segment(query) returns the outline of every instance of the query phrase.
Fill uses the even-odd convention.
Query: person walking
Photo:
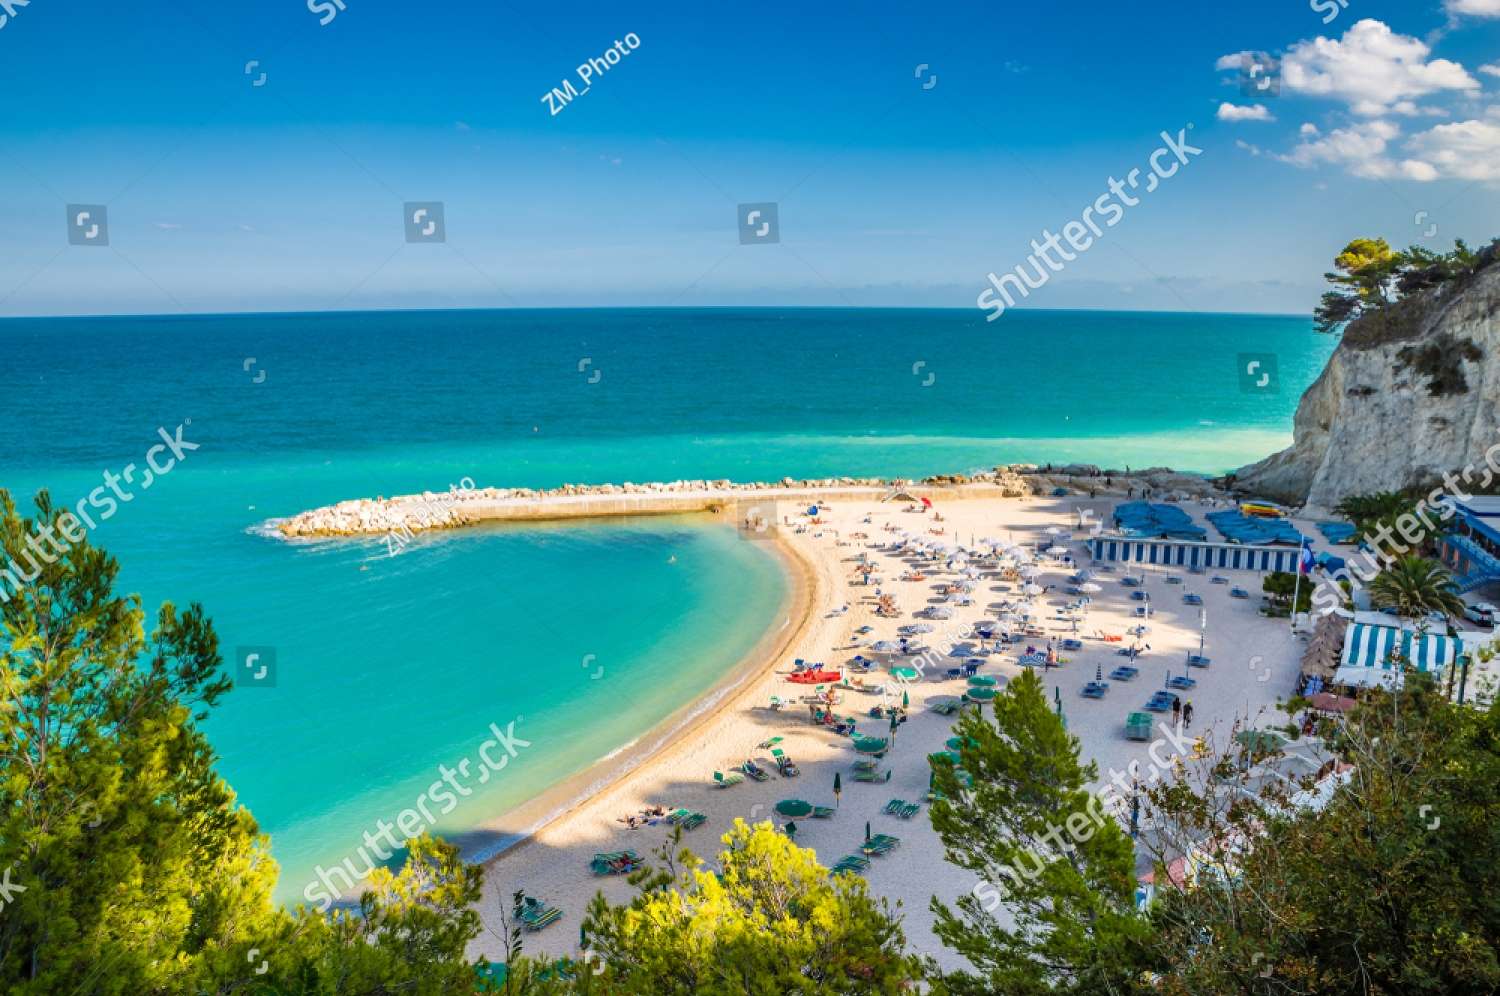
[[[1178,724],[1181,720],[1182,706],[1181,700],[1174,697],[1172,704],[1172,709],[1174,720],[1174,725]]]
[[[1184,727],[1190,726],[1192,721],[1193,707],[1190,700],[1184,704],[1182,712],[1182,718]]]

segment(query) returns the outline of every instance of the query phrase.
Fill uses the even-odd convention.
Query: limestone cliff
[[[1446,473],[1482,460],[1487,449],[1500,442],[1500,260],[1488,249],[1485,266],[1466,280],[1406,299],[1384,312],[1367,315],[1349,325],[1323,373],[1303,395],[1294,422],[1294,445],[1236,473],[1232,482],[1236,491],[1326,511],[1347,495],[1432,485]]]

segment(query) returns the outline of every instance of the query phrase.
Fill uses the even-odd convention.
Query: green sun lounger
[[[706,815],[700,812],[679,808],[666,817],[668,824],[679,825],[685,830],[695,829],[706,821]]]
[[[714,782],[720,787],[725,788],[743,783],[745,776],[741,773],[732,771],[727,775],[720,771],[714,771]]]
[[[879,762],[873,759],[860,759],[853,762],[853,770],[860,771],[872,772],[877,770],[879,766]]]
[[[825,819],[831,818],[835,813],[835,809],[831,807],[815,806],[811,814],[812,818]]]
[[[830,870],[832,874],[848,873],[863,874],[870,866],[870,859],[857,855],[851,855],[843,858]]]
[[[522,904],[516,912],[516,917],[525,928],[532,931],[540,930],[560,920],[563,914],[561,910],[535,898],[527,896],[523,898]]]
[[[633,850],[596,853],[590,863],[590,867],[593,873],[598,876],[624,874],[628,873],[639,867],[641,860],[638,854]]]
[[[907,805],[905,800],[893,798],[887,804],[882,811],[887,814],[894,814],[898,812]]]
[[[892,771],[888,770],[884,772],[874,771],[856,771],[853,777],[856,782],[879,783],[888,782],[892,775]]]
[[[897,810],[897,815],[904,819],[910,819],[920,811],[920,805],[917,803],[906,803]]]
[[[862,845],[861,849],[863,854],[867,856],[884,855],[894,850],[901,842],[900,838],[885,834],[876,834]]]

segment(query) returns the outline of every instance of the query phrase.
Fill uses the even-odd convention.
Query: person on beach
[[[1172,709],[1174,721],[1174,725],[1179,725],[1181,721],[1182,705],[1181,700],[1174,698],[1172,704]]]
[[[1190,700],[1184,704],[1182,711],[1182,719],[1184,727],[1190,726],[1192,721],[1193,707]]]

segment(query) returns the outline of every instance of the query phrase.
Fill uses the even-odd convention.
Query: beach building
[[[1424,631],[1411,621],[1376,612],[1357,612],[1345,635],[1345,642],[1339,664],[1329,683],[1335,686],[1354,689],[1379,686],[1400,687],[1404,672],[1392,658],[1403,658],[1413,670],[1434,674],[1442,682],[1463,652],[1463,641],[1444,632]]]
[[[1454,573],[1459,593],[1470,593],[1490,584],[1500,583],[1500,496],[1475,496],[1467,499],[1445,498],[1445,502],[1454,510],[1449,531],[1436,542],[1441,560]]]

